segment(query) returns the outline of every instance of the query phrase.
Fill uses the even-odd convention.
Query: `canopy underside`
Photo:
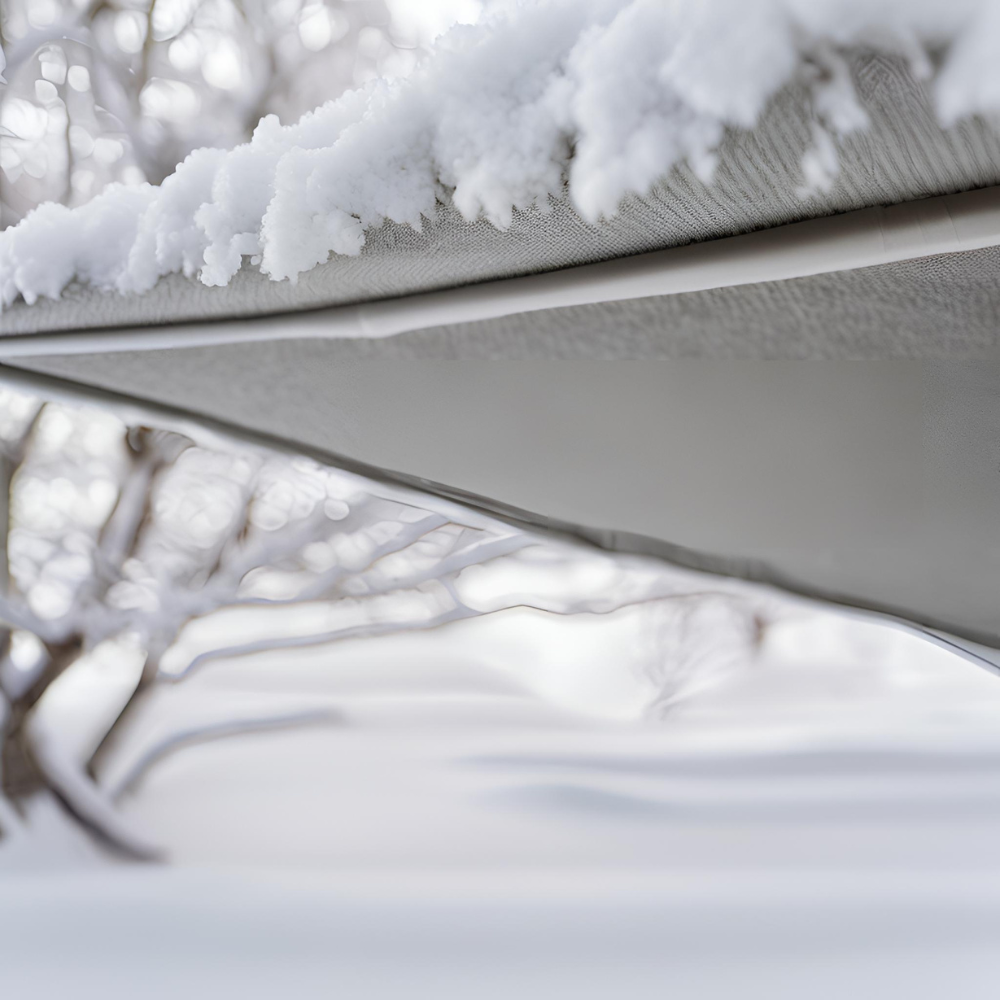
[[[520,509],[530,522],[571,528],[607,547],[672,555],[675,544],[709,555],[703,566],[859,606],[887,611],[1000,648],[996,587],[1000,574],[997,444],[1000,439],[1000,360],[801,364],[726,360],[601,362],[344,360],[339,341],[297,340],[95,356],[19,359],[17,365],[162,404],[400,474],[433,489]]]

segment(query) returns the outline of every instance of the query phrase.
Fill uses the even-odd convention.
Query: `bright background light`
[[[392,79],[411,74],[435,39],[455,23],[472,23],[483,13],[481,0],[212,0],[161,0],[145,9],[127,0],[88,5],[74,0],[6,0],[0,40],[7,58],[0,149],[2,226],[12,226],[39,203],[52,200],[74,205],[87,201],[112,182],[159,183],[191,150],[203,146],[230,147],[247,140],[263,114],[277,114],[285,124],[345,91],[378,77]]]

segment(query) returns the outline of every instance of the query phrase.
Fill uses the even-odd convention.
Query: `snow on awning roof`
[[[266,314],[225,321],[9,335],[0,340],[0,360],[27,356],[102,353],[279,340],[329,339],[353,342],[365,357],[536,357],[540,358],[712,356],[719,353],[750,357],[868,357],[964,355],[996,345],[994,278],[1000,243],[1000,186],[881,208],[866,209],[732,237],[576,267],[433,292],[275,316]],[[951,286],[943,289],[929,277],[946,272]]]
[[[996,67],[985,40],[996,35],[1000,14],[985,0],[870,5],[841,1],[671,5],[628,0],[527,4],[481,27],[456,30],[415,79],[355,91],[285,128],[265,118],[251,143],[230,151],[198,150],[159,188],[114,188],[75,210],[47,204],[0,237],[3,302],[58,295],[67,284],[126,292],[126,298],[71,292],[66,304],[28,310],[17,304],[4,317],[5,332],[129,325],[268,313],[377,299],[556,269],[771,227],[807,218],[1000,183],[1000,137],[973,114],[990,111]],[[932,83],[930,51],[946,53]]]

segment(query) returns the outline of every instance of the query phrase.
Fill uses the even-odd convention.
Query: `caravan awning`
[[[249,265],[222,289],[170,274],[143,296],[72,287],[57,301],[17,302],[3,316],[0,363],[120,394],[325,453],[614,548],[647,551],[909,619],[1000,648],[1000,542],[995,541],[1000,520],[1000,192],[1000,137],[979,119],[943,130],[900,60],[859,53],[852,67],[872,125],[844,139],[839,177],[827,193],[799,198],[794,179],[811,122],[795,89],[784,90],[754,131],[728,134],[711,187],[678,167],[646,196],[630,196],[615,217],[594,225],[579,218],[569,199],[517,213],[509,230],[465,222],[449,207],[421,232],[390,223],[372,231],[360,256],[337,256],[291,283],[270,281]]]

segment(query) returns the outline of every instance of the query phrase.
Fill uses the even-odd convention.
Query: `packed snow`
[[[837,175],[837,140],[865,126],[868,118],[853,88],[843,52],[861,44],[906,57],[916,77],[928,80],[941,124],[1000,110],[1000,76],[994,47],[1000,34],[1000,5],[990,0],[759,0],[711,0],[698,4],[652,0],[539,0],[530,3],[494,5],[478,26],[458,26],[440,38],[432,56],[412,76],[392,81],[376,80],[283,127],[273,114],[262,119],[249,142],[231,150],[197,149],[159,186],[112,186],[81,207],[41,204],[18,225],[0,233],[1,303],[57,296],[72,281],[123,293],[142,293],[168,273],[181,272],[208,285],[226,285],[247,259],[273,280],[291,280],[336,254],[360,254],[367,231],[388,221],[420,228],[449,199],[467,220],[485,218],[500,229],[510,225],[514,212],[567,194],[583,218],[593,221],[613,213],[627,193],[644,193],[673,166],[686,162],[705,183],[711,183],[715,152],[727,128],[752,128],[773,95],[793,81],[804,85],[815,120],[814,143],[802,160],[803,190],[825,190]]]
[[[1000,684],[983,670],[886,626],[808,613],[773,630],[757,663],[679,705],[663,723],[623,721],[570,711],[523,684],[530,662],[552,671],[578,657],[614,673],[613,643],[592,644],[567,621],[553,635],[521,637],[495,619],[484,634],[465,622],[431,632],[219,663],[187,684],[163,689],[103,777],[114,781],[149,759],[147,746],[180,726],[275,709],[275,702],[336,706],[337,716],[324,722],[178,744],[143,769],[118,800],[131,825],[148,831],[167,849],[170,865],[116,863],[64,822],[51,800],[36,800],[19,834],[0,845],[0,931],[4,984],[11,996],[210,997],[327,996],[334,982],[343,995],[370,997],[659,997],[666,994],[715,998],[990,997],[995,990],[1000,883],[995,846],[1000,830]]]

